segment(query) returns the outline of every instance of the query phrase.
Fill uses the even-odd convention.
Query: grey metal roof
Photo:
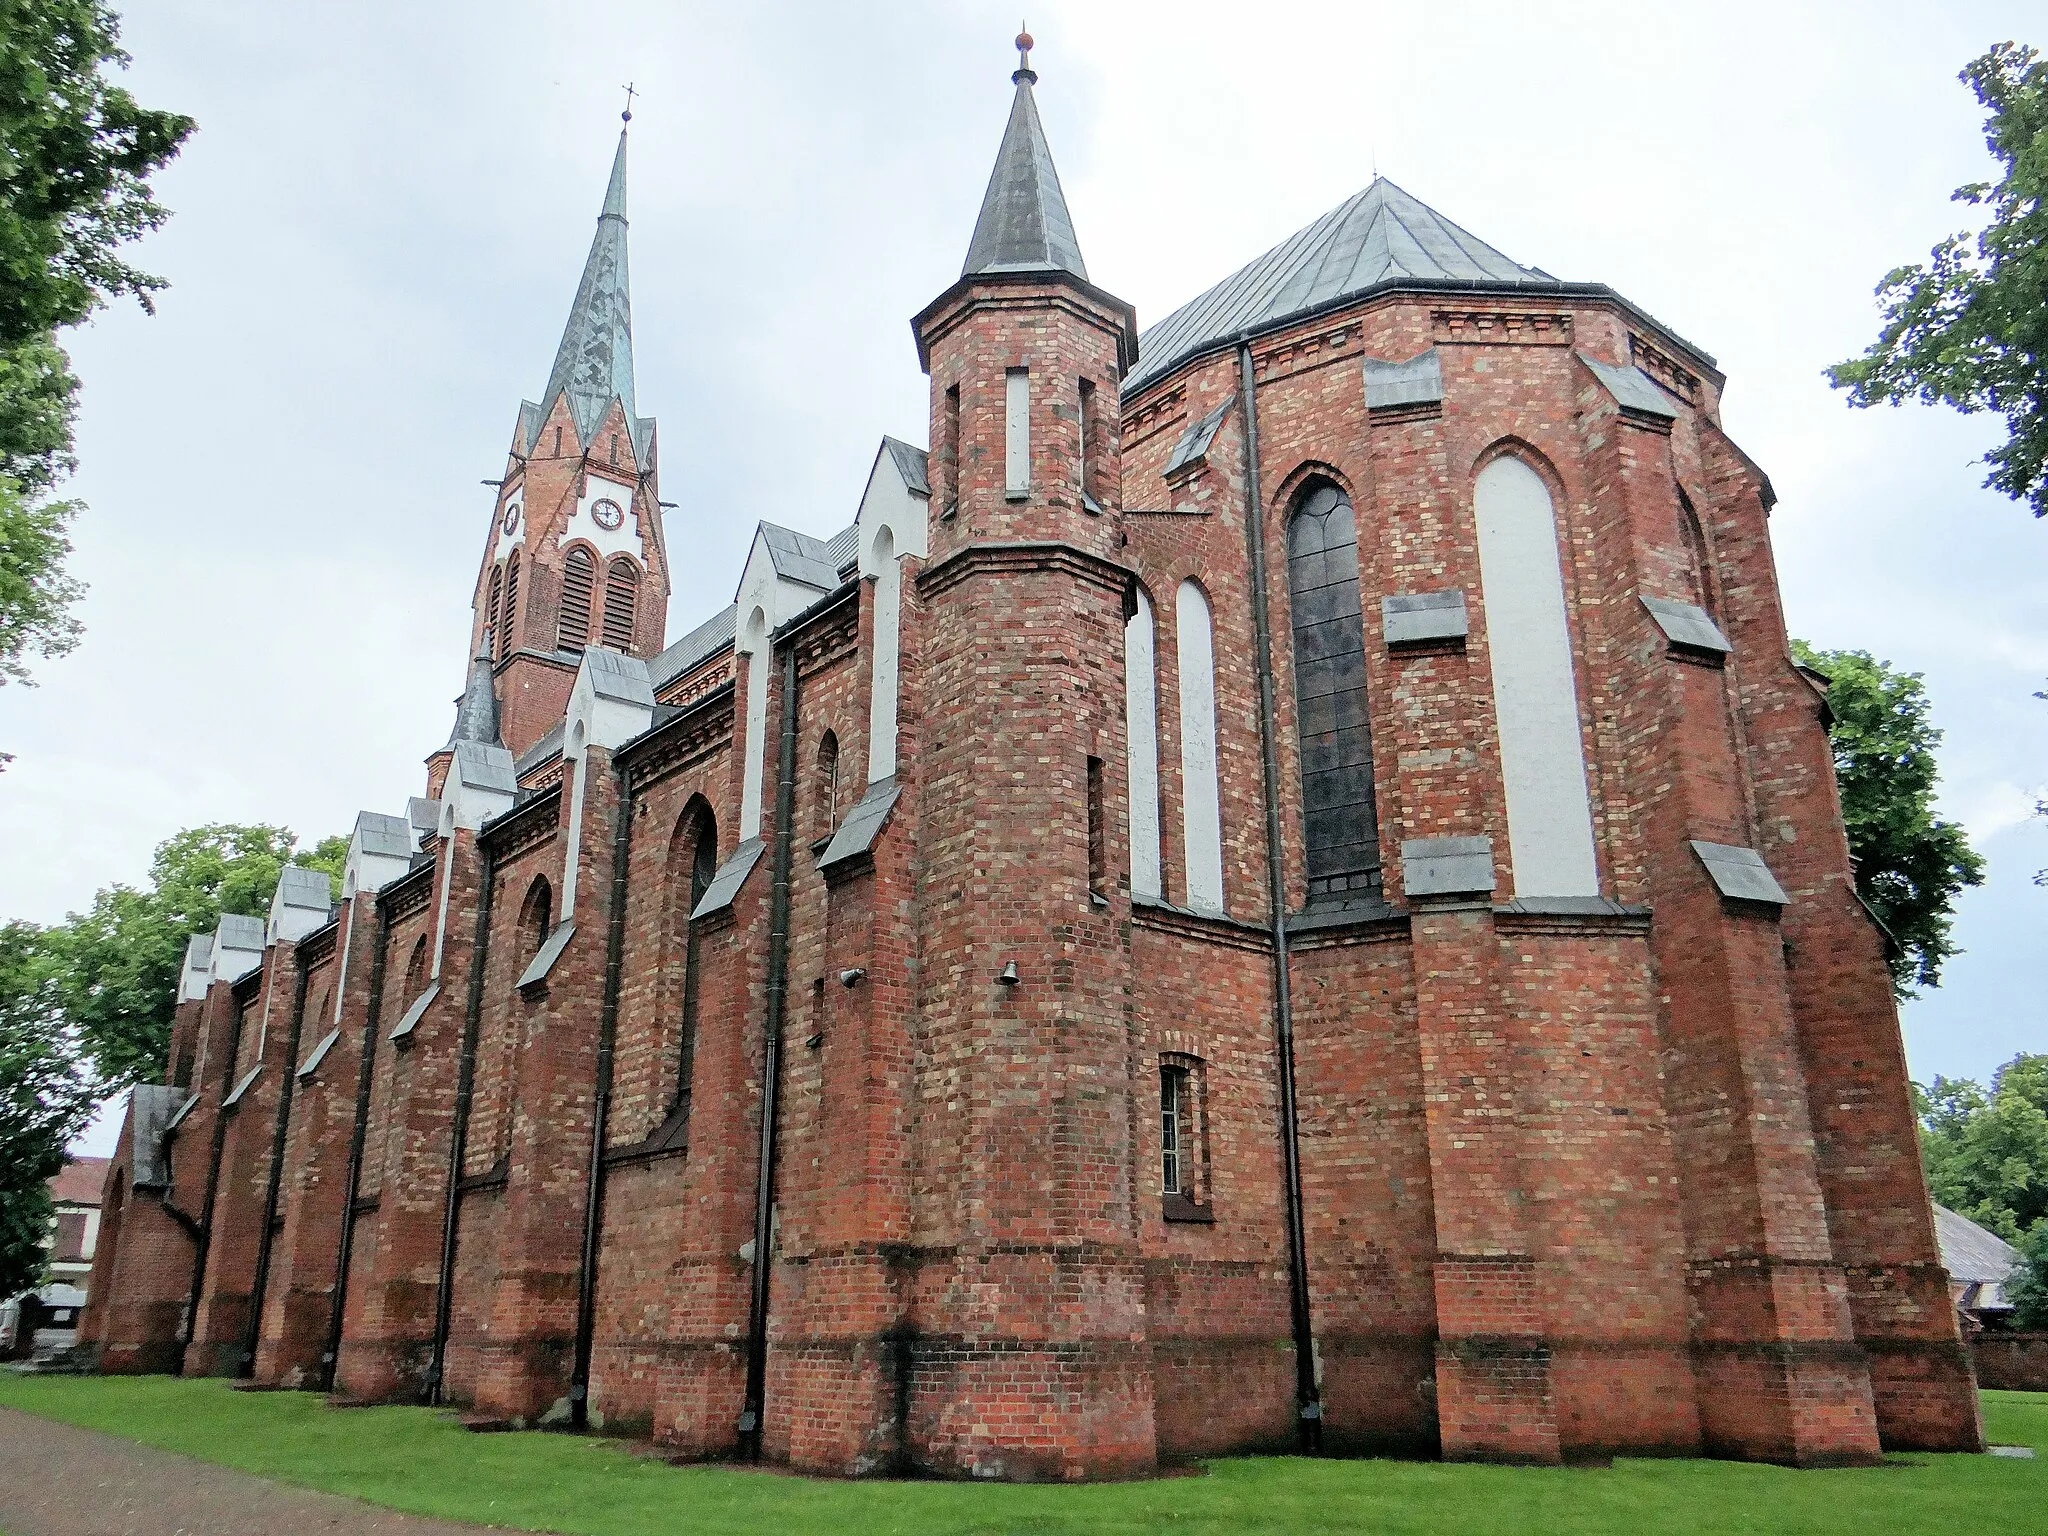
[[[515,766],[515,777],[522,777],[551,758],[560,754],[563,744],[566,726],[565,722],[559,722],[520,757]]]
[[[1733,649],[1708,612],[1696,605],[1643,595],[1640,601],[1670,642],[1693,650],[1725,654]]]
[[[547,384],[534,419],[534,429],[550,413],[557,398],[566,394],[579,437],[588,445],[613,399],[621,401],[639,462],[645,463],[647,422],[635,414],[626,217],[626,132],[622,129],[597,229]]]
[[[388,1037],[393,1043],[408,1039],[416,1030],[426,1011],[438,996],[440,989],[439,982],[434,982],[417,998],[410,1005]]]
[[[498,745],[464,741],[456,744],[452,775],[460,783],[510,794],[516,793],[517,785],[513,762],[507,749]]]
[[[1142,333],[1138,361],[1127,378],[1123,393],[1131,394],[1213,343],[1265,324],[1350,301],[1376,289],[1411,281],[1557,288],[1559,282],[1538,268],[1523,266],[1445,218],[1383,177]]]
[[[545,980],[575,935],[576,925],[572,919],[558,925],[544,942],[518,980],[517,987],[523,990]]]
[[[824,543],[826,557],[833,565],[836,579],[843,581],[852,574],[858,558],[859,530],[857,522],[838,532]]]
[[[358,815],[357,834],[362,851],[372,856],[409,858],[414,850],[411,824],[408,818],[366,810]]]
[[[1936,1204],[1933,1208],[1936,1234],[1942,1262],[1953,1280],[1961,1284],[1984,1283],[2001,1284],[2018,1263],[2020,1256],[2017,1250],[1988,1230],[1946,1207]]]
[[[210,961],[212,946],[212,935],[195,934],[189,937],[185,963],[188,967],[203,969]]]
[[[1227,397],[1204,417],[1187,428],[1179,440],[1163,473],[1169,477],[1204,462],[1208,451],[1235,401],[1235,393]]]
[[[1429,643],[1464,637],[1469,634],[1469,619],[1465,595],[1461,588],[1435,592],[1388,595],[1382,598],[1383,636],[1388,647]]]
[[[435,832],[439,829],[441,802],[435,799],[415,796],[408,799],[407,820],[416,835]]]
[[[341,1029],[337,1027],[330,1030],[315,1046],[297,1070],[297,1076],[302,1080],[310,1077],[318,1068],[340,1038]]]
[[[1015,76],[1016,95],[962,271],[962,277],[989,273],[1047,270],[1065,271],[1086,281],[1087,274],[1033,96],[1031,71],[1020,69]]]
[[[653,696],[646,660],[601,647],[590,647],[584,652],[582,663],[590,678],[592,687],[599,697],[652,706]]]
[[[1756,850],[1738,845],[1723,845],[1693,839],[1690,844],[1720,894],[1730,899],[1785,905],[1790,900]]]
[[[868,786],[863,796],[850,810],[817,861],[820,868],[828,870],[844,861],[868,854],[901,793],[896,777],[892,774]]]
[[[650,680],[657,691],[682,676],[705,659],[732,643],[736,633],[737,605],[730,605],[669,646],[649,663]],[[552,749],[559,750],[559,729]],[[526,759],[522,757],[522,773],[526,766]]]
[[[220,918],[216,937],[217,947],[230,950],[259,951],[265,947],[265,933],[263,920],[253,916],[224,914]]]
[[[281,872],[276,892],[277,899],[285,905],[325,913],[332,907],[332,883],[327,871],[288,864]]]
[[[929,497],[931,493],[928,471],[928,454],[926,450],[885,434],[883,441],[884,449],[890,454],[907,486],[913,492]]]
[[[1666,420],[1675,419],[1678,413],[1662,390],[1649,376],[1636,366],[1614,367],[1580,351],[1577,356],[1602,384],[1623,410]]]
[[[499,709],[494,686],[492,663],[488,649],[482,649],[472,660],[464,693],[458,699],[456,716],[448,746],[464,741],[501,745]]]
[[[718,869],[703,896],[690,914],[691,920],[700,919],[730,908],[766,848],[759,836],[742,841]]]
[[[1384,409],[1441,402],[1444,394],[1440,354],[1432,347],[1413,358],[1398,362],[1385,362],[1367,358],[1363,363],[1366,400],[1369,409]]]
[[[777,576],[828,591],[838,585],[840,560],[834,556],[828,542],[779,525],[764,521],[758,525]]]
[[[263,1063],[259,1062],[240,1079],[222,1103],[223,1110],[235,1107],[239,1104],[263,1072]]]

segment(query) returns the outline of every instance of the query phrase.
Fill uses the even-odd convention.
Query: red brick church
[[[467,691],[411,805],[360,816],[338,909],[321,875],[289,870],[271,910],[192,941],[162,1085],[137,1089],[114,1164],[85,1332],[106,1370],[230,1375],[376,1402],[449,1402],[484,1422],[582,1424],[818,1472],[1064,1479],[1141,1475],[1186,1456],[1288,1447],[1543,1462],[1613,1453],[1706,1454],[1814,1465],[1981,1444],[1973,1381],[1935,1247],[1880,932],[1854,894],[1826,736],[1825,682],[1790,659],[1769,542],[1770,481],[1721,428],[1716,364],[1618,292],[1516,262],[1382,178],[1150,328],[1088,275],[1040,121],[1028,55],[964,267],[911,322],[930,389],[929,450],[883,436],[851,523],[828,540],[762,522],[728,608],[668,641],[669,550],[655,425],[634,397],[623,133],[590,255],[544,392],[520,408],[482,544]]]

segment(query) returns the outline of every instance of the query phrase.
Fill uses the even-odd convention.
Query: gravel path
[[[451,1524],[385,1510],[358,1501],[287,1486],[103,1434],[0,1408],[0,1530],[11,1536],[296,1536],[472,1536],[483,1527]]]

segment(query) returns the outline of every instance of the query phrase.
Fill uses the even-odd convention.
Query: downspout
[[[460,1190],[474,1086],[475,1066],[487,957],[495,868],[494,855],[479,832],[477,839],[480,874],[477,919],[470,961],[470,974],[448,1167],[431,1362],[427,1380],[427,1402],[437,1405],[445,1400],[445,1360],[452,1315],[452,1290],[459,1226]]]
[[[238,1375],[253,1376],[273,1249],[273,1229],[276,1221],[299,1053],[308,976],[294,946],[296,978],[286,1054],[273,1133],[270,1164],[244,1345]]]
[[[1274,964],[1276,1052],[1279,1067],[1280,1111],[1289,1258],[1290,1308],[1295,1351],[1299,1446],[1307,1454],[1321,1450],[1322,1418],[1311,1315],[1300,1160],[1289,955],[1286,926],[1283,845],[1271,631],[1268,601],[1259,456],[1255,370],[1249,342],[1239,345],[1239,361],[1244,408],[1246,471],[1246,518],[1261,723],[1260,743],[1265,797],[1270,930]]]
[[[380,1023],[382,989],[390,924],[388,910],[380,896],[376,899],[377,917],[359,1068],[353,1127],[344,1185],[344,1196],[327,1342],[323,1357],[326,1392],[334,1391],[343,1331],[348,1280],[352,1261],[353,1236],[365,1150],[373,1080],[375,1049]],[[341,965],[347,964],[346,944],[351,941],[355,911],[352,900]],[[345,996],[338,1002],[345,1008]]]
[[[777,1139],[781,1042],[786,1006],[795,765],[797,734],[797,653],[792,643],[784,655],[781,720],[766,989],[765,1049],[749,1324],[745,1402],[739,1425],[742,1454],[757,1461],[762,1453],[773,1206],[774,1163]]]
[[[625,929],[631,832],[634,803],[630,775],[614,761],[619,787],[617,823],[615,829],[605,976],[601,1004],[591,1149],[587,1181],[580,1267],[575,1355],[570,1390],[572,1424],[586,1427],[594,1336],[594,1298],[603,1214],[605,1170],[604,1159],[613,1086],[615,1045]]]
[[[211,1231],[215,1213],[218,1183],[230,1113],[225,1101],[236,1081],[243,1012],[239,1005],[235,1005],[234,1021],[230,1031],[220,1097],[222,1102],[217,1111],[212,1131],[209,1168],[199,1215],[193,1270],[185,1311],[184,1337],[180,1345],[179,1376],[184,1374],[186,1359],[197,1327],[197,1312],[210,1252]]]

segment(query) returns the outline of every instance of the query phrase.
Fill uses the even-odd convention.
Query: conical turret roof
[[[472,662],[464,693],[458,701],[456,717],[447,750],[464,741],[503,747],[500,733],[499,710],[494,688],[490,633],[486,630],[482,646]]]
[[[588,446],[614,398],[621,402],[638,452],[644,452],[643,435],[635,407],[626,214],[627,131],[622,128],[598,225],[565,329],[538,409],[530,418],[536,432],[559,398],[565,395],[580,439]]]
[[[1143,331],[1138,362],[1124,386],[1127,395],[1223,339],[1351,301],[1375,289],[1404,286],[1561,288],[1559,281],[1537,268],[1519,264],[1381,176],[1370,185],[1214,287]]]
[[[1046,270],[1064,271],[1086,282],[1088,276],[1032,94],[1036,74],[1028,68],[1028,62],[1013,74],[1016,88],[1012,109],[962,272],[963,277],[994,273]]]

